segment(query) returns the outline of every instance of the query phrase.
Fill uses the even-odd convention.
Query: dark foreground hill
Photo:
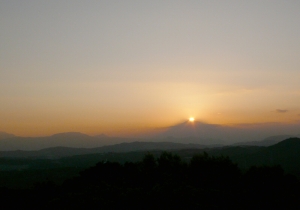
[[[67,179],[78,174],[78,172],[94,165],[101,161],[106,161],[117,162],[123,164],[127,162],[137,162],[142,160],[145,154],[150,151],[157,159],[164,150],[156,150],[154,146],[152,150],[148,150],[125,152],[104,152],[71,156],[74,150],[72,149],[69,151],[64,148],[54,149],[60,154],[65,153],[66,157],[51,159],[43,157],[17,158],[0,158],[0,187],[6,186],[12,188],[28,188],[34,186],[34,182],[41,182],[47,180],[60,184]],[[280,165],[286,172],[300,177],[300,139],[296,138],[292,138],[283,141],[275,145],[267,147],[247,146],[231,146],[216,148],[205,148],[201,149],[193,148],[165,149],[180,156],[183,162],[189,162],[194,155],[201,154],[206,151],[209,155],[229,157],[242,171],[246,171],[252,166],[273,166]],[[132,145],[144,145],[141,143],[133,143],[131,144],[125,144],[129,148],[133,149]],[[181,146],[174,143],[175,146]],[[166,144],[167,147],[171,144]],[[154,144],[148,144],[153,146]]]
[[[300,174],[300,138],[290,138],[272,146],[260,148],[252,153],[248,154],[229,155],[233,161],[238,163],[241,168],[246,168],[252,165],[261,165],[259,166],[268,165],[280,165],[287,171],[294,173]]]
[[[0,199],[1,205],[13,208],[56,209],[149,209],[273,209],[299,209],[300,205],[300,187],[299,182],[294,176],[285,174],[282,168],[278,166],[270,167],[252,167],[244,173],[228,158],[222,157],[212,157],[205,153],[201,155],[194,155],[189,162],[184,162],[179,156],[164,151],[157,159],[151,154],[145,155],[141,161],[122,164],[115,162],[101,162],[81,172],[79,176],[66,180],[62,185],[56,186],[50,181],[38,184],[33,189],[21,190],[0,189]]]
[[[213,148],[206,148],[205,146],[194,144],[184,144],[165,142],[141,142],[125,143],[114,145],[88,149],[59,147],[55,148],[50,148],[37,151],[22,151],[0,152],[0,170],[14,170],[31,169],[48,168],[71,167],[78,167],[82,168],[91,166],[101,160],[116,161],[122,163],[129,161],[140,161],[143,156],[146,152],[151,151],[156,157],[163,151],[171,151],[181,156],[183,160],[188,161],[193,155],[205,152],[211,155],[218,156],[227,156],[236,163],[243,169],[247,169],[253,165],[270,165],[281,165],[286,171],[298,174],[300,175],[300,144],[300,138],[290,138],[279,143],[268,147],[248,146],[229,146]]]
[[[232,144],[232,146],[269,146],[274,145],[286,139],[290,138],[294,138],[299,136],[300,135],[294,136],[296,135],[279,135],[275,136],[271,136],[261,141],[256,141],[240,142]]]

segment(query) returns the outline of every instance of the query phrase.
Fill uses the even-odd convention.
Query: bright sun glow
[[[189,120],[190,122],[194,122],[194,118],[192,117],[190,117]]]

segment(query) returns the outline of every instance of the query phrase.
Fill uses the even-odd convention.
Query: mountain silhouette
[[[167,142],[131,142],[129,143],[124,143],[118,144],[99,147],[93,148],[81,148],[59,147],[53,147],[39,150],[35,151],[25,151],[21,150],[13,151],[3,151],[0,153],[0,157],[21,158],[39,158],[56,159],[62,157],[72,156],[76,155],[93,154],[113,152],[118,153],[141,151],[165,150],[169,150],[192,149],[201,149],[206,147],[204,145],[192,144],[187,144]]]
[[[278,135],[276,136],[271,136],[261,141],[257,141],[243,142],[239,142],[232,145],[235,146],[244,146],[242,145],[251,146],[270,146],[278,143],[289,138],[296,137],[300,136],[298,134],[297,136],[291,135]]]
[[[143,134],[125,138],[121,137],[109,137],[104,134],[93,136],[88,135],[78,132],[68,132],[55,134],[51,136],[39,137],[20,137],[2,132],[0,134],[0,151],[25,150],[38,150],[53,147],[93,148],[109,145],[119,144],[125,142],[134,142],[138,141],[143,142],[171,142],[188,144],[188,143],[212,146],[233,145],[231,144],[241,145],[264,146],[270,146],[286,138],[294,136],[299,137],[296,135],[292,135],[294,133],[298,133],[300,128],[299,125],[294,125],[274,123],[237,125],[233,126],[212,124],[196,121],[192,122],[187,121],[168,127],[156,129]],[[291,134],[291,135],[281,135],[283,134]]]
[[[15,137],[15,135],[4,132],[0,132],[0,140],[5,139],[11,138]]]
[[[283,156],[288,157],[294,157],[299,156],[300,158],[300,152],[299,154],[300,148],[300,138],[290,138],[276,144],[269,147],[270,152],[277,156],[280,154]]]
[[[222,137],[224,137],[224,129],[221,125],[208,124],[196,121],[192,122],[189,121],[185,121],[185,122],[172,126],[168,128],[162,132],[156,135],[155,138],[166,139],[168,139],[176,142],[177,141],[182,141],[186,143],[212,144],[223,144],[224,142]]]
[[[136,139],[118,138],[117,137],[113,138],[109,138],[105,135],[95,136],[91,136],[78,132],[68,132],[64,133],[60,133],[49,136],[43,137],[20,137],[14,136],[10,138],[1,139],[0,144],[0,151],[26,150],[38,150],[53,147],[63,147],[84,148],[91,148],[98,147],[120,143],[125,142],[129,142],[136,141]]]
[[[255,124],[247,124],[231,126],[227,125],[210,124],[202,122],[196,121],[193,122],[188,121],[166,128],[157,134],[152,138],[161,139],[172,139],[173,142],[183,142],[187,143],[208,144],[228,144],[226,145],[237,143],[243,144],[243,142],[256,142],[252,145],[267,146],[276,143],[283,139],[296,135],[282,135],[288,133],[295,133],[297,126],[293,126],[282,124],[275,123]],[[266,145],[259,145],[259,143],[264,138],[265,142],[261,143]],[[265,139],[271,136],[273,139]],[[273,136],[279,136],[278,139]]]
[[[243,154],[233,155],[228,154],[234,161],[238,163],[240,167],[246,168],[252,165],[262,166],[266,165],[271,166],[276,165],[280,165],[287,171],[291,172],[298,171],[299,174],[300,162],[300,138],[289,138],[278,143],[274,145],[266,147],[255,147],[259,149],[251,154]],[[247,149],[253,147],[234,147],[239,148],[245,150],[249,150]]]

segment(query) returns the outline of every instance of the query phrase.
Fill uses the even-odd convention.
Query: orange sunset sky
[[[0,43],[0,131],[26,136],[41,136],[62,132],[77,131],[93,135],[103,133],[110,135],[126,135],[151,129],[170,126],[186,120],[190,117],[207,123],[231,125],[246,123],[266,123],[270,122],[299,123],[300,117],[300,23],[300,1],[259,0],[247,1],[176,1],[131,1],[83,1],[75,0],[57,1],[9,0],[0,2],[0,26],[1,30]]]

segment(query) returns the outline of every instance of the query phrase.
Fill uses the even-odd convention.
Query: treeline
[[[95,166],[82,171],[79,176],[66,181],[60,186],[55,186],[52,182],[38,183],[34,189],[20,190],[1,189],[0,197],[2,205],[29,207],[48,209],[85,209],[89,208],[116,209],[125,208],[156,209],[264,209],[278,208],[291,209],[299,209],[300,184],[296,177],[285,174],[281,166],[265,167],[252,167],[244,173],[227,157],[213,157],[205,153],[193,156],[188,163],[181,160],[180,156],[164,151],[157,159],[150,153],[144,156],[143,160],[135,163],[129,162],[122,164],[115,162],[100,162]]]

